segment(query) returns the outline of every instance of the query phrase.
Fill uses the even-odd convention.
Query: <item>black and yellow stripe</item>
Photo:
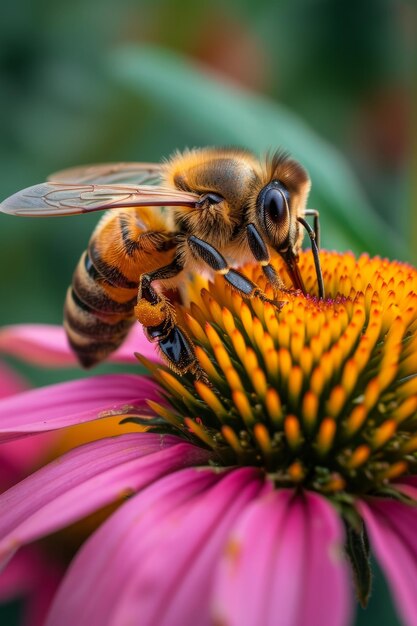
[[[88,250],[83,253],[74,272],[72,284],[67,293],[64,309],[64,324],[69,342],[83,367],[89,367],[103,360],[121,345],[135,319],[134,313],[140,276],[170,262],[173,258],[175,243],[171,233],[162,231],[164,223],[142,209],[139,217],[136,211],[115,211],[106,215],[96,228],[89,243]],[[151,232],[145,227],[152,227]]]

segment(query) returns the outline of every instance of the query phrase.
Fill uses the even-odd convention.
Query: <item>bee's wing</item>
[[[20,191],[3,201],[0,205],[0,211],[13,215],[35,217],[61,216],[128,207],[153,206],[194,206],[199,199],[199,195],[159,186],[117,185],[107,185],[91,184],[87,185],[66,183],[46,182]]]
[[[48,181],[73,184],[77,183],[82,184],[110,184],[112,185],[121,183],[141,185],[146,184],[159,184],[161,181],[163,168],[162,164],[134,162],[128,163],[117,163],[97,164],[75,167],[59,171],[52,174],[48,177]]]

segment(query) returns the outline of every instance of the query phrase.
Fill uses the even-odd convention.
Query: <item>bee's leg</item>
[[[158,294],[152,286],[152,282],[159,280],[164,280],[175,277],[177,275],[183,270],[183,264],[176,255],[171,263],[167,265],[147,273],[141,275],[139,280],[138,297],[138,302],[144,300],[148,303],[155,306],[166,301],[163,295]]]
[[[214,271],[222,275],[229,284],[243,295],[250,298],[254,297],[258,297],[265,301],[272,302],[276,305],[280,304],[275,301],[271,301],[255,283],[250,280],[237,270],[230,268],[225,259],[217,249],[207,242],[191,235],[187,240],[189,246],[193,254],[202,260]]]
[[[150,341],[157,342],[160,350],[169,364],[177,373],[182,374],[188,371],[197,372],[198,365],[191,341],[180,327],[176,325],[175,315],[172,307],[167,299],[152,287],[152,282],[172,278],[182,271],[183,265],[176,256],[171,264],[142,275],[139,282],[138,300],[134,310],[136,318],[143,326]]]
[[[247,225],[248,242],[255,259],[259,261],[266,277],[274,289],[278,289],[287,292],[291,291],[285,287],[283,282],[270,262],[270,256],[265,242],[253,223]],[[297,265],[297,258],[289,247],[285,252],[280,253],[286,264],[288,273],[292,281],[295,288],[300,290],[305,294],[306,292],[300,272]]]
[[[284,283],[277,273],[275,269],[270,262],[270,255],[267,247],[261,235],[253,223],[252,223],[247,226],[247,235],[249,246],[254,257],[260,264],[263,272],[267,279],[274,289],[286,290]]]

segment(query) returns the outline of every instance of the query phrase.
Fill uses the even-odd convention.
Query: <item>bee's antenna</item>
[[[316,273],[318,284],[319,299],[324,299],[325,295],[323,278],[321,268],[319,255],[319,251],[316,240],[316,235],[314,231],[308,223],[308,222],[301,217],[296,218],[304,227],[307,231],[310,238]]]

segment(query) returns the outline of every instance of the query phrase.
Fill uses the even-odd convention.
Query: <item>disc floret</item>
[[[188,291],[189,305],[179,311],[193,340],[203,375],[198,381],[189,376],[180,377],[165,369],[154,370],[154,375],[166,390],[171,405],[170,409],[152,403],[153,408],[185,436],[197,440],[214,451],[218,465],[259,465],[277,485],[298,485],[327,494],[361,494],[382,491],[394,479],[405,473],[417,473],[417,272],[410,265],[364,256],[357,259],[352,255],[321,252],[321,258],[326,294],[326,300],[317,299],[314,264],[311,253],[300,254],[300,268],[309,296],[290,291],[273,294],[256,265],[243,267],[244,273],[266,291],[269,298],[285,303],[282,307],[254,298],[249,301],[230,289],[218,275],[212,283],[196,277]],[[280,275],[286,275],[281,263],[277,258],[274,264]]]

